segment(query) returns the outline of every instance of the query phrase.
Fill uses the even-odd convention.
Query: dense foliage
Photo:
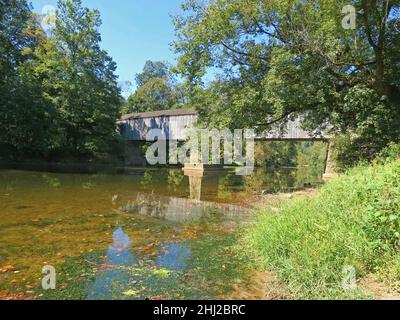
[[[275,270],[286,284],[293,295],[298,298],[333,298],[354,297],[362,292],[355,289],[343,288],[344,270],[348,265],[355,268],[358,279],[373,272],[390,282],[394,289],[400,290],[399,256],[398,251],[400,243],[400,175],[399,146],[394,145],[382,152],[381,159],[370,166],[357,167],[322,188],[320,195],[316,198],[295,200],[281,207],[279,212],[263,212],[249,232],[250,242],[268,269]]]
[[[391,141],[398,142],[400,138],[400,115],[399,108],[400,88],[399,47],[400,35],[398,24],[400,0],[309,0],[305,1],[277,0],[266,1],[256,0],[187,0],[183,7],[183,13],[175,18],[177,37],[175,48],[180,57],[178,70],[187,80],[186,87],[191,96],[191,104],[197,107],[204,122],[216,126],[225,126],[237,128],[256,127],[263,130],[299,115],[305,117],[304,126],[309,129],[323,129],[332,135],[349,134],[349,140],[342,154],[352,154],[351,158],[341,159],[351,165],[361,159],[371,159]],[[341,10],[350,3],[356,10],[355,29],[348,28],[346,14]],[[215,81],[205,88],[202,81],[211,68],[220,71]]]
[[[104,50],[100,48],[101,37],[98,30],[101,23],[99,11],[84,8],[80,0],[59,1],[54,26],[49,30],[43,30],[40,23],[42,18],[32,13],[30,5],[24,0],[8,0],[1,6],[0,19],[1,27],[0,42],[0,122],[2,129],[0,133],[1,157],[58,159],[63,158],[86,159],[103,158],[109,153],[115,139],[115,122],[119,116],[121,100],[115,74],[116,65]]]
[[[159,61],[154,61],[148,60],[145,64],[141,73],[137,74],[135,78],[136,82],[138,88],[140,88],[147,84],[151,79],[156,78],[164,78],[166,79],[169,75],[169,68],[165,62]]]
[[[123,112],[128,113],[144,112],[174,109],[181,107],[184,100],[183,93],[180,87],[176,82],[167,64],[159,61],[155,62],[151,61],[147,61],[142,72],[136,75],[136,81],[137,89],[128,99],[124,107]]]

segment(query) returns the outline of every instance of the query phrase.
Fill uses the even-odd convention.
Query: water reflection
[[[6,201],[6,197],[13,198],[15,202],[28,200],[43,206],[51,203],[62,209],[66,203],[71,207],[76,206],[76,210],[93,208],[97,211],[99,207],[111,209],[114,204],[123,203],[135,192],[152,193],[160,195],[223,203],[239,203],[247,201],[252,194],[259,194],[279,191],[289,191],[300,188],[306,185],[314,185],[322,183],[322,172],[316,172],[307,167],[302,167],[298,169],[284,169],[268,171],[263,168],[256,168],[251,176],[236,176],[235,171],[225,170],[217,171],[204,176],[185,176],[181,169],[149,169],[132,171],[125,175],[88,175],[45,173],[14,171],[0,171],[0,197]]]
[[[52,263],[55,258],[81,257],[86,273],[81,273],[80,266],[72,262],[65,266],[72,272],[68,275],[66,291],[44,292],[46,298],[49,294],[52,299],[88,296],[87,299],[134,298],[144,298],[168,294],[169,298],[196,297],[205,298],[203,285],[209,285],[200,278],[211,268],[217,274],[233,257],[223,254],[210,255],[211,250],[221,247],[218,237],[229,232],[244,220],[251,219],[251,215],[235,203],[249,202],[252,194],[260,194],[262,190],[283,190],[320,180],[319,176],[311,175],[306,167],[298,170],[275,171],[271,173],[257,169],[252,176],[240,177],[228,171],[218,172],[196,179],[184,175],[181,169],[160,169],[135,171],[125,175],[92,175],[45,173],[24,171],[0,171],[0,210],[1,214],[0,229],[0,259],[4,264],[9,262],[24,272],[12,274],[18,288],[10,285],[11,279],[8,274],[0,279],[0,286],[16,293],[37,280],[37,270],[41,269],[44,260]],[[104,237],[111,230],[115,231],[112,240]],[[139,235],[137,239],[128,239],[130,233]],[[192,263],[199,263],[203,269],[193,268]],[[198,295],[193,293],[194,284],[198,285]],[[121,214],[121,205],[123,210],[133,214]],[[207,246],[209,240],[218,244]],[[105,256],[102,261],[95,260],[100,256]],[[221,264],[215,263],[221,256]],[[90,283],[82,285],[86,278]],[[189,274],[189,278],[184,278],[183,274]],[[109,239],[110,245],[103,245]]]
[[[126,205],[120,208],[124,212],[143,215],[167,220],[173,222],[192,222],[199,221],[203,219],[218,218],[219,222],[235,220],[242,220],[247,218],[249,214],[245,208],[239,206],[227,204],[223,204],[204,201],[200,201],[191,199],[174,197],[168,197],[159,195],[142,193],[137,193]]]
[[[120,226],[113,234],[113,245],[109,247],[105,262],[101,264],[97,267],[98,271],[95,280],[87,286],[87,300],[94,300],[123,299],[145,299],[161,292],[166,288],[184,279],[184,270],[188,268],[189,261],[192,255],[192,250],[187,246],[182,243],[177,243],[165,242],[159,252],[158,256],[155,260],[151,259],[147,256],[143,256],[137,260],[135,255],[131,251],[131,239]]]
[[[114,242],[112,246],[108,249],[107,256],[107,260],[110,264],[117,265],[129,265],[138,264],[134,256],[128,249],[131,244],[131,240],[127,234],[123,231],[120,226],[113,234],[113,238]]]
[[[120,288],[128,286],[131,276],[129,270],[117,267],[122,266],[130,266],[137,265],[137,261],[134,255],[128,251],[131,241],[128,235],[119,227],[113,234],[113,245],[108,249],[106,259],[106,264],[102,266],[103,270],[99,272],[93,284],[89,285],[87,299],[90,300],[103,300],[112,299],[120,295]]]
[[[187,267],[188,261],[192,253],[191,249],[181,244],[177,243],[171,244],[166,244],[163,249],[161,254],[156,262],[156,266],[172,270],[183,270]]]
[[[189,175],[189,181],[190,199],[201,201],[201,193],[202,181],[203,177],[202,175],[196,176],[191,175],[190,177]]]

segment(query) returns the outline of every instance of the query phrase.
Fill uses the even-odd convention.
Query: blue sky
[[[146,61],[147,60],[175,62],[176,58],[170,46],[171,43],[174,39],[174,27],[171,20],[171,16],[180,12],[180,5],[184,0],[83,0],[83,4],[90,8],[95,8],[99,10],[101,14],[103,24],[100,30],[102,37],[102,47],[107,50],[116,62],[118,66],[117,72],[120,81],[130,81],[134,84],[134,78],[135,74],[141,71]],[[40,13],[43,7],[47,5],[51,5],[56,6],[57,0],[31,0],[34,7],[34,11]]]

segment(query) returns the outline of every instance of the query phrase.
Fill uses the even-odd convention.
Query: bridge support
[[[327,182],[334,178],[335,178],[339,175],[336,172],[335,168],[333,152],[333,146],[331,142],[328,142],[327,155],[326,159],[324,175],[323,176],[323,180]]]
[[[183,170],[185,174],[185,175],[189,176],[194,175],[200,175],[202,176],[210,172],[221,170],[223,169],[223,165],[208,165],[201,163],[197,163],[199,164],[185,164]]]

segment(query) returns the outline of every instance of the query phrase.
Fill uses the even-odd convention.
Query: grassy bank
[[[400,275],[400,254],[398,250],[400,242],[400,160],[391,159],[355,168],[323,187],[319,195],[315,197],[291,200],[282,205],[277,211],[262,210],[259,214],[256,223],[247,230],[246,239],[262,263],[263,268],[276,272],[279,278],[286,286],[294,298],[309,299],[369,298],[369,294],[360,284],[367,275],[375,274],[378,280],[395,290],[399,291]],[[352,267],[356,269],[357,288],[352,288],[351,281],[345,281],[351,278]]]

